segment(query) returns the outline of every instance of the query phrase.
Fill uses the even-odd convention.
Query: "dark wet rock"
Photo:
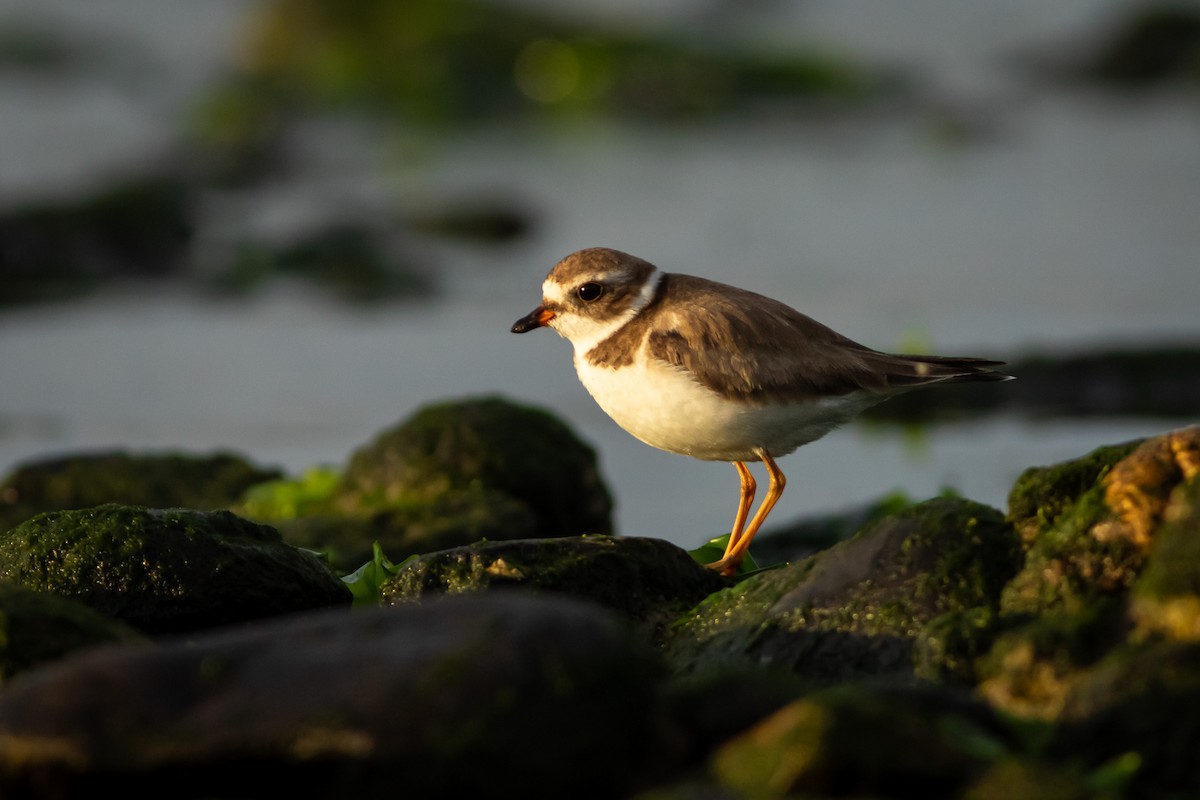
[[[204,512],[181,509],[152,509],[112,504],[90,509],[42,513],[0,536],[0,580],[73,598],[145,632],[156,634],[193,630],[351,602],[348,588],[315,556],[283,542],[277,531],[223,511]]]
[[[259,467],[234,454],[197,455],[177,453],[155,454],[114,451],[65,456],[30,462],[17,467],[0,482],[0,530],[5,530],[40,512],[86,508],[108,503],[116,503],[161,508],[184,507],[205,510],[226,508],[234,504],[249,487],[281,475],[278,470]]]
[[[480,196],[464,198],[426,207],[407,215],[406,221],[408,226],[415,230],[449,238],[492,243],[508,242],[528,236],[533,228],[533,214],[520,203],[513,200]]]
[[[979,777],[990,761],[1008,748],[1009,734],[986,707],[950,692],[919,689],[862,685],[838,687],[811,694],[791,703],[716,750],[710,766],[717,782],[748,797],[818,796],[841,797],[950,797]]]
[[[666,686],[666,696],[672,716],[687,734],[686,741],[689,748],[685,761],[694,767],[701,767],[716,748],[805,694],[807,689],[804,683],[793,674],[754,667],[744,667],[695,675],[673,676]]]
[[[728,585],[727,581],[695,561],[686,551],[659,539],[590,536],[483,543],[421,556],[403,565],[382,587],[382,601],[386,604],[408,603],[439,594],[463,594],[498,589],[522,588],[569,595],[595,602],[625,616],[658,641],[669,623],[708,595]]]
[[[0,31],[0,72],[19,72],[37,74],[60,74],[79,66],[85,59],[81,57],[86,47],[56,26],[15,15],[10,12],[5,15]]]
[[[872,420],[909,423],[950,421],[1002,414],[1033,418],[1070,419],[1125,416],[1193,419],[1198,411],[1196,399],[1200,394],[1200,346],[1187,342],[1171,345],[1059,354],[1033,354],[1012,359],[1005,371],[1018,379],[998,384],[961,384],[945,387],[937,392],[904,394],[869,409],[862,416]]]
[[[1060,800],[1095,800],[1099,797],[1120,797],[1119,791],[1105,792],[1111,787],[1096,780],[1073,762],[1047,762],[1029,757],[1011,756],[999,758],[985,769],[960,796],[962,800]]]
[[[397,241],[394,230],[388,233],[359,222],[332,222],[322,229],[305,232],[297,241],[281,246],[273,246],[263,243],[246,243],[232,252],[225,266],[214,271],[209,283],[211,287],[228,293],[241,294],[257,290],[275,280],[288,279],[305,282],[331,292],[344,301],[356,303],[377,303],[403,298],[427,297],[434,291],[433,279]]]
[[[143,638],[136,630],[79,602],[47,592],[31,590],[0,581],[0,685],[5,685],[16,675],[79,650],[110,642],[139,640]]]
[[[1123,758],[1129,763],[1127,797],[1194,797],[1200,795],[1200,775],[1194,755],[1200,750],[1200,643],[1166,641],[1137,645],[1115,652],[1072,685],[1047,755],[1057,759],[1074,758],[1095,769]]]
[[[674,764],[678,751],[675,734],[659,698],[662,662],[609,612],[573,600],[510,594],[448,598],[425,605],[306,615],[263,627],[194,637],[186,642],[98,650],[27,675],[0,694],[0,795],[38,792],[58,798],[90,797],[107,788],[135,794],[164,791],[180,797],[344,797],[397,792],[416,797],[625,797]]]
[[[1049,467],[1028,470],[1017,482],[1010,496],[1010,517],[1028,546],[1024,566],[1003,592],[1000,608],[1004,633],[998,637],[993,651],[980,661],[981,691],[993,704],[1013,712],[1049,719],[1057,717],[1074,682],[1101,659],[1128,640],[1132,626],[1130,615],[1131,589],[1137,584],[1159,537],[1172,497],[1200,472],[1200,428],[1188,428],[1159,437],[1099,449],[1082,458]],[[1164,563],[1145,581],[1147,627],[1166,623],[1167,616],[1154,614],[1156,598],[1173,596],[1176,579],[1166,577]],[[1166,548],[1189,547],[1172,533]]]
[[[1173,83],[1187,83],[1200,88],[1200,10],[1192,4],[1180,2],[1153,2],[1138,5],[1117,22],[1080,70],[1083,75],[1099,83],[1130,89],[1147,88]]]
[[[753,555],[757,563],[764,566],[803,559],[847,539],[873,521],[898,512],[912,503],[905,495],[899,493],[886,496],[862,506],[831,513],[807,516],[793,523],[763,531],[754,540]]]
[[[121,278],[163,278],[181,275],[192,234],[192,192],[186,183],[172,176],[136,177],[77,200],[47,201],[0,212],[0,275],[4,275],[4,291],[0,293],[0,306],[78,296],[110,280]]]
[[[980,626],[976,617],[993,613],[1003,586],[1017,570],[1019,550],[1014,532],[996,509],[959,499],[943,498],[920,503],[872,524],[851,539],[793,565],[752,576],[736,586],[711,595],[676,626],[667,650],[676,669],[688,673],[750,664],[793,671],[814,683],[824,684],[876,675],[958,681],[965,678],[962,652],[977,634],[989,635],[989,626]],[[943,637],[936,645],[927,641],[936,635]]]

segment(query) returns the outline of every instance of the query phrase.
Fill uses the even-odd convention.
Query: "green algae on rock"
[[[598,468],[595,452],[551,413],[493,396],[446,401],[426,406],[355,452],[344,470],[312,470],[295,480],[273,481],[249,489],[236,510],[243,515],[274,526],[293,544],[326,552],[339,568],[349,573],[371,557],[375,541],[392,560],[487,540],[492,541],[585,534],[606,534],[612,532],[612,500]]]
[[[280,476],[279,470],[258,467],[241,457],[230,453],[199,455],[180,453],[132,453],[124,451],[107,451],[64,456],[32,461],[17,467],[0,482],[0,532],[42,512],[86,508],[109,503],[118,503],[156,508],[182,507],[205,510],[226,508],[235,503],[248,487]]]
[[[1133,588],[1131,614],[1140,633],[1144,635],[1158,635],[1189,641],[1200,641],[1200,479],[1193,477],[1189,482],[1177,489],[1163,515],[1165,521],[1159,530],[1144,567]]]
[[[538,517],[536,536],[612,533],[612,500],[598,470],[595,452],[551,413],[494,397],[440,403],[424,407],[398,427],[380,434],[373,442],[354,453],[345,472],[338,505],[348,511],[384,509],[435,500],[449,492],[485,489],[501,492],[526,504]]]
[[[981,775],[986,765],[1009,749],[1008,733],[987,707],[951,692],[912,688],[856,685],[826,689],[798,699],[718,748],[711,761],[711,771],[719,783],[745,797],[840,796],[863,797],[949,797]]]
[[[441,594],[463,594],[503,588],[522,588],[568,595],[594,601],[630,619],[657,641],[670,621],[709,594],[728,585],[726,580],[695,562],[687,552],[661,539],[600,536],[489,542],[423,555],[402,565],[396,575],[382,585],[382,601],[385,605],[413,602]]]
[[[49,592],[27,589],[5,582],[0,582],[0,685],[6,684],[13,676],[76,651],[104,643],[141,640],[145,638],[133,628],[79,602]]]
[[[0,536],[0,580],[81,600],[89,606],[151,634],[188,631],[310,609],[350,603],[350,591],[313,555],[284,543],[277,532],[224,511],[204,512],[185,509],[156,509],[110,504],[89,509],[43,513]]]
[[[1132,614],[1148,631],[1165,626],[1190,626],[1188,593],[1177,593],[1182,582],[1167,574],[1183,575],[1189,567],[1161,561],[1152,569],[1150,555],[1157,547],[1190,549],[1189,532],[1172,533],[1172,520],[1165,523],[1172,501],[1200,471],[1200,426],[1148,439],[1099,449],[1082,458],[1049,467],[1028,470],[1015,485],[1010,500],[1010,518],[1027,542],[1025,565],[1005,589],[1000,604],[1002,634],[997,637],[993,650],[979,661],[980,690],[995,706],[1024,715],[1053,720],[1059,715],[1074,682],[1114,649],[1124,646],[1131,634],[1131,590],[1140,582],[1143,588],[1132,597]],[[1181,515],[1180,525],[1187,528],[1182,504],[1170,513]],[[1156,600],[1173,597],[1180,602],[1161,604]],[[1150,569],[1150,576],[1139,582],[1144,569]],[[1170,622],[1171,613],[1186,618]]]
[[[988,634],[968,618],[940,648],[924,641],[935,635],[948,636],[947,616],[975,609],[994,609],[1005,582],[1016,572],[1019,550],[1014,532],[996,509],[961,499],[940,498],[909,507],[895,515],[878,520],[847,541],[790,566],[756,575],[733,587],[713,594],[680,621],[669,638],[668,653],[676,669],[686,672],[726,668],[747,663],[793,671],[819,685],[874,675],[920,676],[932,679],[961,679],[962,667],[952,658],[978,634]]]

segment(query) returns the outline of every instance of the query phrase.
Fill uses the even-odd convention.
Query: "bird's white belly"
[[[849,420],[872,402],[860,396],[835,397],[797,404],[750,405],[740,401],[724,399],[689,376],[684,370],[640,357],[632,365],[616,368],[592,366],[577,355],[574,363],[581,382],[604,411],[634,437],[657,448],[706,460],[741,461],[759,460],[753,449],[763,447],[773,456],[783,456]]]

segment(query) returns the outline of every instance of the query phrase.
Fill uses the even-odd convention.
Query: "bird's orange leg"
[[[756,492],[757,485],[753,476],[744,462],[734,461],[734,465],[739,474],[740,488],[739,506],[724,556],[733,550],[742,535]]]
[[[755,450],[766,467],[769,478],[769,487],[761,505],[750,522],[736,539],[731,536],[730,545],[721,559],[707,566],[728,577],[735,574],[745,556],[751,542],[786,487],[786,479],[774,460],[762,447]]]

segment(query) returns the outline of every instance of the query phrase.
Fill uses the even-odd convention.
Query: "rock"
[[[0,531],[5,530],[40,512],[85,508],[110,503],[166,508],[183,507],[205,510],[227,508],[237,502],[244,491],[251,486],[280,476],[278,470],[257,467],[237,455],[222,453],[205,456],[176,453],[156,454],[134,454],[122,451],[110,451],[53,458],[26,463],[13,471],[0,484]]]
[[[508,540],[535,536],[539,521],[526,504],[504,493],[487,490],[448,492],[427,502],[376,511],[365,516],[321,514],[285,519],[265,519],[277,528],[287,541],[297,546],[322,551],[342,572],[350,572],[371,558],[374,543],[378,542],[385,552],[397,562],[414,555],[447,549],[485,540]]]
[[[312,554],[285,544],[274,529],[247,521],[225,511],[204,512],[181,509],[161,510],[111,504],[90,509],[42,513],[0,536],[0,578],[28,588],[78,599],[89,606],[151,634],[188,631],[351,602],[350,590]]]
[[[597,467],[595,452],[549,412],[491,397],[449,401],[426,406],[354,453],[345,470],[313,469],[298,478],[272,481],[250,488],[236,510],[244,516],[275,526],[293,544],[325,552],[343,572],[351,572],[371,558],[375,541],[393,561],[477,542],[612,533],[612,500]]]
[[[720,784],[739,793],[740,797],[828,796],[849,797],[949,797],[981,775],[985,766],[1008,746],[1008,734],[987,708],[945,691],[860,686],[826,689],[795,701],[719,748],[711,760],[711,772]]]
[[[1200,11],[1186,3],[1157,2],[1136,5],[1113,29],[1080,70],[1083,75],[1097,82],[1128,89],[1147,89],[1171,83],[1189,83],[1194,86],[1200,78]]]
[[[109,280],[120,278],[164,278],[182,273],[183,260],[192,235],[192,193],[187,184],[171,174],[133,178],[73,201],[53,201],[0,212],[0,274],[5,275],[5,291],[0,294],[0,305],[52,300],[79,295]]]
[[[1001,624],[1007,631],[998,637],[992,651],[979,663],[980,690],[993,704],[1015,713],[1052,720],[1060,713],[1071,685],[1102,657],[1125,642],[1130,633],[1130,590],[1137,582],[1158,537],[1173,492],[1200,471],[1200,426],[1137,442],[1101,448],[1083,458],[1050,467],[1027,470],[1010,493],[1010,518],[1028,545],[1024,567],[1005,589],[1000,602]],[[1149,621],[1157,577],[1146,581],[1144,615]],[[1167,547],[1189,546],[1175,538]]]
[[[1131,615],[1140,634],[1144,636],[1158,635],[1189,641],[1200,641],[1200,480],[1193,475],[1188,482],[1176,488],[1162,513],[1164,522],[1158,531],[1144,567],[1133,588]]]
[[[964,680],[953,657],[981,630],[969,614],[992,614],[1003,586],[1016,570],[1019,551],[1015,535],[997,510],[961,499],[942,498],[915,505],[874,523],[849,540],[787,567],[758,574],[705,600],[673,629],[667,652],[676,669],[687,672],[725,669],[738,664],[787,669],[818,685],[876,675],[891,675],[910,679],[915,675],[937,680]],[[953,630],[956,635],[935,646],[926,640]],[[957,614],[964,616],[962,625],[947,624]]]
[[[762,532],[754,540],[753,554],[756,561],[763,565],[799,560],[847,539],[875,520],[896,513],[912,503],[903,493],[895,493],[858,507],[830,513],[811,515],[790,524]]]
[[[138,640],[144,638],[134,629],[83,604],[54,594],[26,589],[7,583],[0,583],[0,684],[5,684],[16,675],[79,650],[110,642]]]
[[[598,471],[595,452],[549,412],[491,397],[442,403],[425,407],[398,427],[385,432],[351,457],[340,492],[339,507],[352,513],[363,509],[374,511],[430,503],[449,493],[491,490],[523,502],[537,517],[536,537],[612,533],[612,499]]]
[[[1128,417],[1174,419],[1188,419],[1196,414],[1195,398],[1200,392],[1200,346],[1181,344],[1055,354],[1032,353],[1012,359],[1005,370],[1019,379],[1002,383],[953,385],[933,393],[910,392],[865,410],[863,418],[898,423],[927,423],[1006,415],[1038,419],[1067,419]]]
[[[1012,800],[1017,797],[1026,800],[1094,800],[1098,797],[1118,797],[1117,793],[1103,793],[1107,786],[1099,786],[1081,769],[1071,763],[1049,764],[1027,758],[1010,757],[999,759],[987,768],[961,795],[962,800]]]
[[[534,214],[516,199],[497,196],[477,195],[444,200],[439,203],[427,204],[407,215],[407,225],[414,230],[444,237],[484,243],[502,243],[527,237],[533,228]]]
[[[687,552],[663,540],[644,538],[622,538],[593,536],[484,543],[428,554],[408,562],[381,587],[383,604],[409,603],[438,594],[463,594],[503,588],[533,589],[590,600],[619,613],[640,626],[654,641],[660,641],[671,621],[711,593],[728,585],[727,581],[695,561]]]
[[[396,241],[395,231],[388,232],[375,229],[358,221],[334,221],[315,231],[305,231],[296,241],[280,246],[257,243],[245,243],[228,253],[221,268],[213,271],[209,287],[230,293],[241,294],[260,288],[271,281],[284,278],[307,282],[332,293],[341,300],[354,303],[375,303],[431,296],[435,288],[432,277]]]
[[[1165,641],[1133,646],[1112,653],[1072,684],[1047,754],[1048,759],[1077,759],[1093,770],[1107,764],[1125,762],[1124,797],[1200,797],[1200,775],[1194,755],[1200,750],[1200,643]]]
[[[659,697],[662,662],[612,615],[587,603],[515,593],[441,599],[424,605],[302,615],[265,627],[219,632],[155,646],[102,648],[27,675],[0,694],[0,795],[91,797],[108,787],[139,795],[169,791],[179,797],[345,797],[398,792],[415,797],[625,797],[677,762],[678,744]]]

